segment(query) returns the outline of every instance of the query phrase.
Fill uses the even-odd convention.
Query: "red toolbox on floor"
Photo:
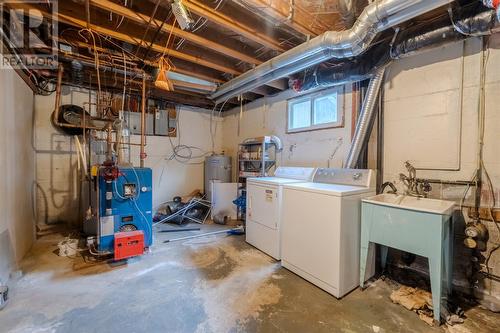
[[[135,231],[114,233],[114,260],[120,260],[144,254],[144,233],[140,229]]]

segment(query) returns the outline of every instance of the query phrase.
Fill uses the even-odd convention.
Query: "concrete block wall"
[[[178,118],[177,137],[148,136],[146,150],[148,156],[144,165],[153,169],[153,206],[157,207],[161,203],[172,200],[174,196],[184,196],[195,190],[204,190],[204,156],[212,152],[212,144],[210,128],[211,124],[210,111],[206,110],[186,107],[180,107],[178,111]],[[219,154],[222,150],[222,118],[213,116],[214,151]],[[179,151],[179,155],[186,156],[192,154],[193,158],[190,162],[183,159],[177,160],[173,157],[173,147],[180,145],[188,147]],[[135,166],[139,166],[139,147],[133,146],[131,153],[132,161]],[[140,142],[140,136],[132,136],[132,142]]]
[[[223,132],[223,150],[233,157],[233,170],[237,170],[237,155],[238,144],[245,139],[267,135],[276,135],[281,138],[284,147],[283,152],[279,154],[277,164],[287,166],[341,167],[347,153],[351,139],[352,102],[351,87],[346,87],[343,94],[338,97],[342,99],[344,118],[344,127],[295,133],[287,133],[287,99],[297,97],[295,93],[288,91],[273,97],[264,98],[244,106],[244,111],[240,120],[239,109],[232,110],[230,115],[224,117]]]
[[[403,189],[399,177],[400,172],[406,173],[403,164],[408,159],[414,166],[427,169],[417,171],[417,177],[447,180],[471,180],[478,165],[478,110],[481,57],[481,40],[477,38],[470,38],[465,43],[459,42],[393,63],[386,77],[384,107],[384,181],[393,181],[399,189]],[[500,180],[500,152],[498,142],[500,130],[500,34],[496,34],[491,39],[487,55],[486,86],[486,115],[484,149],[484,163],[491,177],[496,199],[495,206],[499,208]],[[457,221],[456,240],[456,250],[455,284],[465,289],[470,287],[467,274],[470,272],[472,252],[463,246],[463,221]],[[488,307],[500,309],[500,283],[478,275],[471,280],[477,281],[472,290]],[[473,204],[474,189],[466,193],[466,187],[433,185],[432,197],[459,202],[465,196],[465,204]],[[482,264],[492,248],[500,242],[500,236],[493,222],[484,221],[489,230],[488,249],[479,255]],[[490,273],[500,276],[500,252],[496,251],[492,256],[488,264]],[[482,206],[487,207],[492,203],[484,190]]]
[[[6,283],[12,270],[16,269],[16,265],[32,246],[34,239],[34,224],[32,200],[32,189],[34,185],[34,154],[32,142],[32,132],[33,94],[31,90],[13,69],[0,69],[0,173],[1,177],[0,188],[0,283]]]
[[[383,175],[384,181],[393,181],[401,189],[399,174],[406,172],[403,163],[408,160],[418,167],[433,169],[461,169],[457,171],[431,170],[418,170],[418,177],[448,180],[470,180],[477,166],[478,136],[478,107],[481,39],[471,38],[464,43],[459,42],[395,62],[389,68],[386,76],[384,106],[384,168]],[[287,99],[296,96],[289,92],[246,105],[239,125],[240,131],[238,136],[239,109],[235,109],[224,121],[224,149],[235,157],[238,142],[249,137],[274,134],[282,138],[285,148],[280,160],[281,165],[325,167],[339,139],[344,140],[341,148],[330,162],[331,167],[340,167],[347,154],[351,136],[351,95],[348,89],[345,95],[345,128],[333,129],[286,135]],[[500,195],[500,147],[497,143],[500,131],[500,38],[500,33],[491,37],[486,79],[486,121],[484,159],[494,184],[498,208]],[[466,290],[469,286],[466,274],[470,269],[471,252],[462,247],[463,229],[458,228],[456,238],[457,247],[455,284]],[[500,301],[500,284],[491,280],[480,278],[474,289],[487,306]],[[434,186],[432,197],[460,201],[465,191],[465,187]],[[369,168],[376,168],[376,128],[374,128],[369,144]],[[486,222],[490,233],[489,250],[500,241],[499,235],[493,223]],[[493,255],[489,263],[491,273],[500,275],[500,250]],[[427,263],[421,263],[419,269],[425,272]],[[459,221],[462,227],[465,221]],[[481,255],[488,255],[488,250]],[[470,191],[468,197],[474,192]]]
[[[77,168],[78,160],[75,138],[61,132],[52,125],[50,117],[54,109],[55,95],[46,96],[36,96],[35,100],[36,146],[37,219],[39,224],[47,224],[62,223],[72,225],[79,225],[86,207],[86,202],[80,203],[80,191],[86,192],[80,188],[79,175]],[[199,156],[212,150],[210,135],[210,115],[207,110],[182,107],[179,112],[179,123],[178,132],[180,136],[173,138],[154,136],[147,136],[146,158],[145,166],[153,169],[153,203],[154,207],[163,202],[171,200],[174,196],[188,194],[196,189],[203,190],[203,158],[194,159],[188,163],[181,163],[173,159],[168,158],[172,156],[173,146],[180,144],[190,146],[193,155]],[[64,87],[61,104],[74,104],[82,107],[89,102],[89,90]],[[221,146],[222,131],[220,124],[214,138],[216,152],[220,152]],[[134,166],[139,167],[139,147],[132,147],[131,158]],[[140,143],[140,136],[131,136],[131,142]],[[213,124],[222,122],[221,118],[215,116]],[[96,94],[92,93],[90,97],[90,102],[94,102]],[[179,152],[184,155],[189,154],[189,148]]]
[[[80,203],[80,183],[78,179],[78,158],[75,138],[57,129],[52,125],[51,116],[54,110],[55,94],[47,96],[35,95],[35,130],[36,168],[36,201],[37,221],[38,225],[65,223],[73,225],[77,224],[78,216],[82,214],[82,207]],[[65,87],[62,91],[62,97],[61,104],[74,104],[84,107],[83,103],[89,102],[89,91]],[[94,101],[92,95],[90,100]]]

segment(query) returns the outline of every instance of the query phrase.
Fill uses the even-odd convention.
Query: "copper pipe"
[[[141,146],[141,143],[133,143],[122,142],[120,143],[124,145]],[[106,141],[106,142],[109,140],[105,139],[97,138],[92,138],[96,141]],[[115,144],[118,142],[116,141],[111,141],[111,143]],[[144,145],[147,146],[147,144]]]
[[[106,137],[107,145],[107,159],[108,161],[112,161],[112,151],[113,146],[112,135],[111,136],[112,130],[112,125],[110,124],[108,124],[106,129],[107,131],[107,139]]]
[[[83,128],[81,127],[83,126],[64,123],[59,122],[59,112],[61,101],[62,82],[64,70],[64,68],[62,64],[60,64],[58,68],[57,80],[56,89],[55,108],[53,114],[53,123],[57,126],[61,127],[74,128]],[[89,129],[101,130],[103,129],[98,127],[92,126],[87,126],[84,128]]]
[[[59,114],[59,109],[61,101],[61,96],[62,80],[63,76],[64,68],[62,64],[59,64],[57,77],[56,94],[55,103],[55,107],[53,115],[53,120],[55,124],[58,124]]]
[[[144,160],[145,160],[147,156],[145,152],[145,124],[146,102],[146,78],[147,77],[143,76],[143,81],[141,105],[142,108],[141,113],[141,137],[140,158],[140,167],[143,168],[144,166]]]
[[[87,23],[86,21],[87,27],[88,31],[89,30],[91,29],[90,18],[90,0],[86,0],[85,5],[86,15]]]

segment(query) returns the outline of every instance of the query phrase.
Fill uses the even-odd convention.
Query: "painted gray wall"
[[[5,283],[10,273],[32,246],[34,239],[34,222],[32,204],[32,187],[34,183],[34,153],[32,144],[33,94],[31,90],[13,69],[0,69],[0,174],[2,178],[0,185],[0,280]]]

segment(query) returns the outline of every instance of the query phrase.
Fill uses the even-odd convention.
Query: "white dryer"
[[[360,226],[361,204],[361,199],[375,194],[375,171],[371,170],[345,169],[320,169],[316,173],[312,182],[308,183],[287,184],[283,186],[282,265],[283,266],[338,298],[342,297],[359,285]],[[367,276],[371,277],[374,273],[374,265],[372,257],[372,264],[367,266]]]
[[[281,260],[281,228],[282,206],[282,188],[284,184],[298,183],[312,181],[316,168],[290,167],[278,167],[273,177],[248,178],[247,183],[247,199],[246,222],[246,241],[260,250],[278,260]]]

